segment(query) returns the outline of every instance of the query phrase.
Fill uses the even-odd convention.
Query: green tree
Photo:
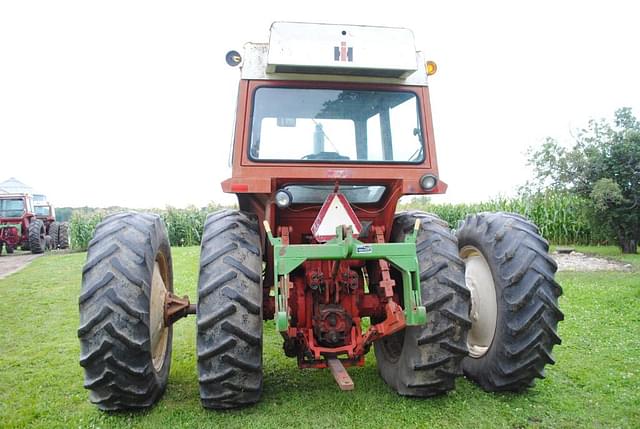
[[[559,144],[556,140],[548,137],[542,147],[529,153],[529,163],[534,169],[536,190],[550,189],[572,193],[591,199],[595,221],[608,228],[614,235],[623,252],[628,253],[637,253],[637,247],[640,240],[640,122],[633,114],[630,108],[620,108],[615,113],[615,119],[612,124],[604,120],[591,120],[586,127],[577,133],[575,145],[568,149]]]

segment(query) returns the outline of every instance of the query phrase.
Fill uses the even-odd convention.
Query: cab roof
[[[245,45],[241,66],[243,79],[274,80],[304,80],[370,82],[427,86],[427,75],[422,54],[416,51],[413,33],[409,29],[371,26],[285,22],[274,22],[271,27],[269,43],[249,43]]]

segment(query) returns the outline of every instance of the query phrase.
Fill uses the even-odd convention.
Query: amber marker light
[[[428,76],[434,75],[436,73],[437,69],[437,65],[435,62],[431,61],[427,61],[425,64],[425,69],[427,73]]]

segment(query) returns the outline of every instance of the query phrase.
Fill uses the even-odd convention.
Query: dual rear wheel
[[[51,238],[52,244],[52,249],[67,249],[69,246],[69,222],[60,222],[54,221],[49,225],[49,229],[48,234]]]
[[[423,303],[427,310],[428,324],[420,327],[410,327],[375,344],[378,367],[384,380],[400,394],[414,396],[431,396],[453,389],[455,376],[462,373],[488,391],[520,391],[534,384],[535,378],[543,378],[545,365],[554,363],[551,353],[553,346],[560,343],[556,326],[564,317],[557,304],[562,291],[553,277],[558,266],[548,254],[548,243],[539,235],[536,226],[519,215],[504,213],[485,213],[468,216],[454,234],[435,216],[417,212],[397,215],[392,235],[394,241],[402,241],[417,218],[422,220],[417,242]]]
[[[172,326],[165,326],[164,313],[166,293],[174,291],[171,252],[165,227],[159,216],[139,213],[122,213],[107,217],[99,224],[89,245],[82,280],[82,288],[79,300],[80,324],[78,331],[81,347],[80,365],[85,368],[85,386],[90,392],[90,400],[103,410],[117,410],[149,407],[159,399],[167,385],[172,349]],[[228,209],[208,216],[203,235],[198,292],[197,329],[198,376],[203,407],[222,409],[257,403],[262,391],[262,255],[257,217]]]

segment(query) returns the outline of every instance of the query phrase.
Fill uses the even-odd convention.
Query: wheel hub
[[[150,303],[150,321],[149,325],[151,344],[151,350],[153,365],[156,372],[160,371],[164,362],[167,349],[168,337],[169,329],[164,320],[164,311],[166,295],[166,286],[161,274],[160,267],[157,260],[154,265],[154,269],[152,279]]]
[[[472,326],[468,334],[467,343],[470,357],[479,358],[486,354],[494,338],[497,318],[497,307],[496,290],[490,267],[482,253],[475,246],[466,246],[459,252],[466,265],[465,276],[465,282],[471,293],[471,314]]]

